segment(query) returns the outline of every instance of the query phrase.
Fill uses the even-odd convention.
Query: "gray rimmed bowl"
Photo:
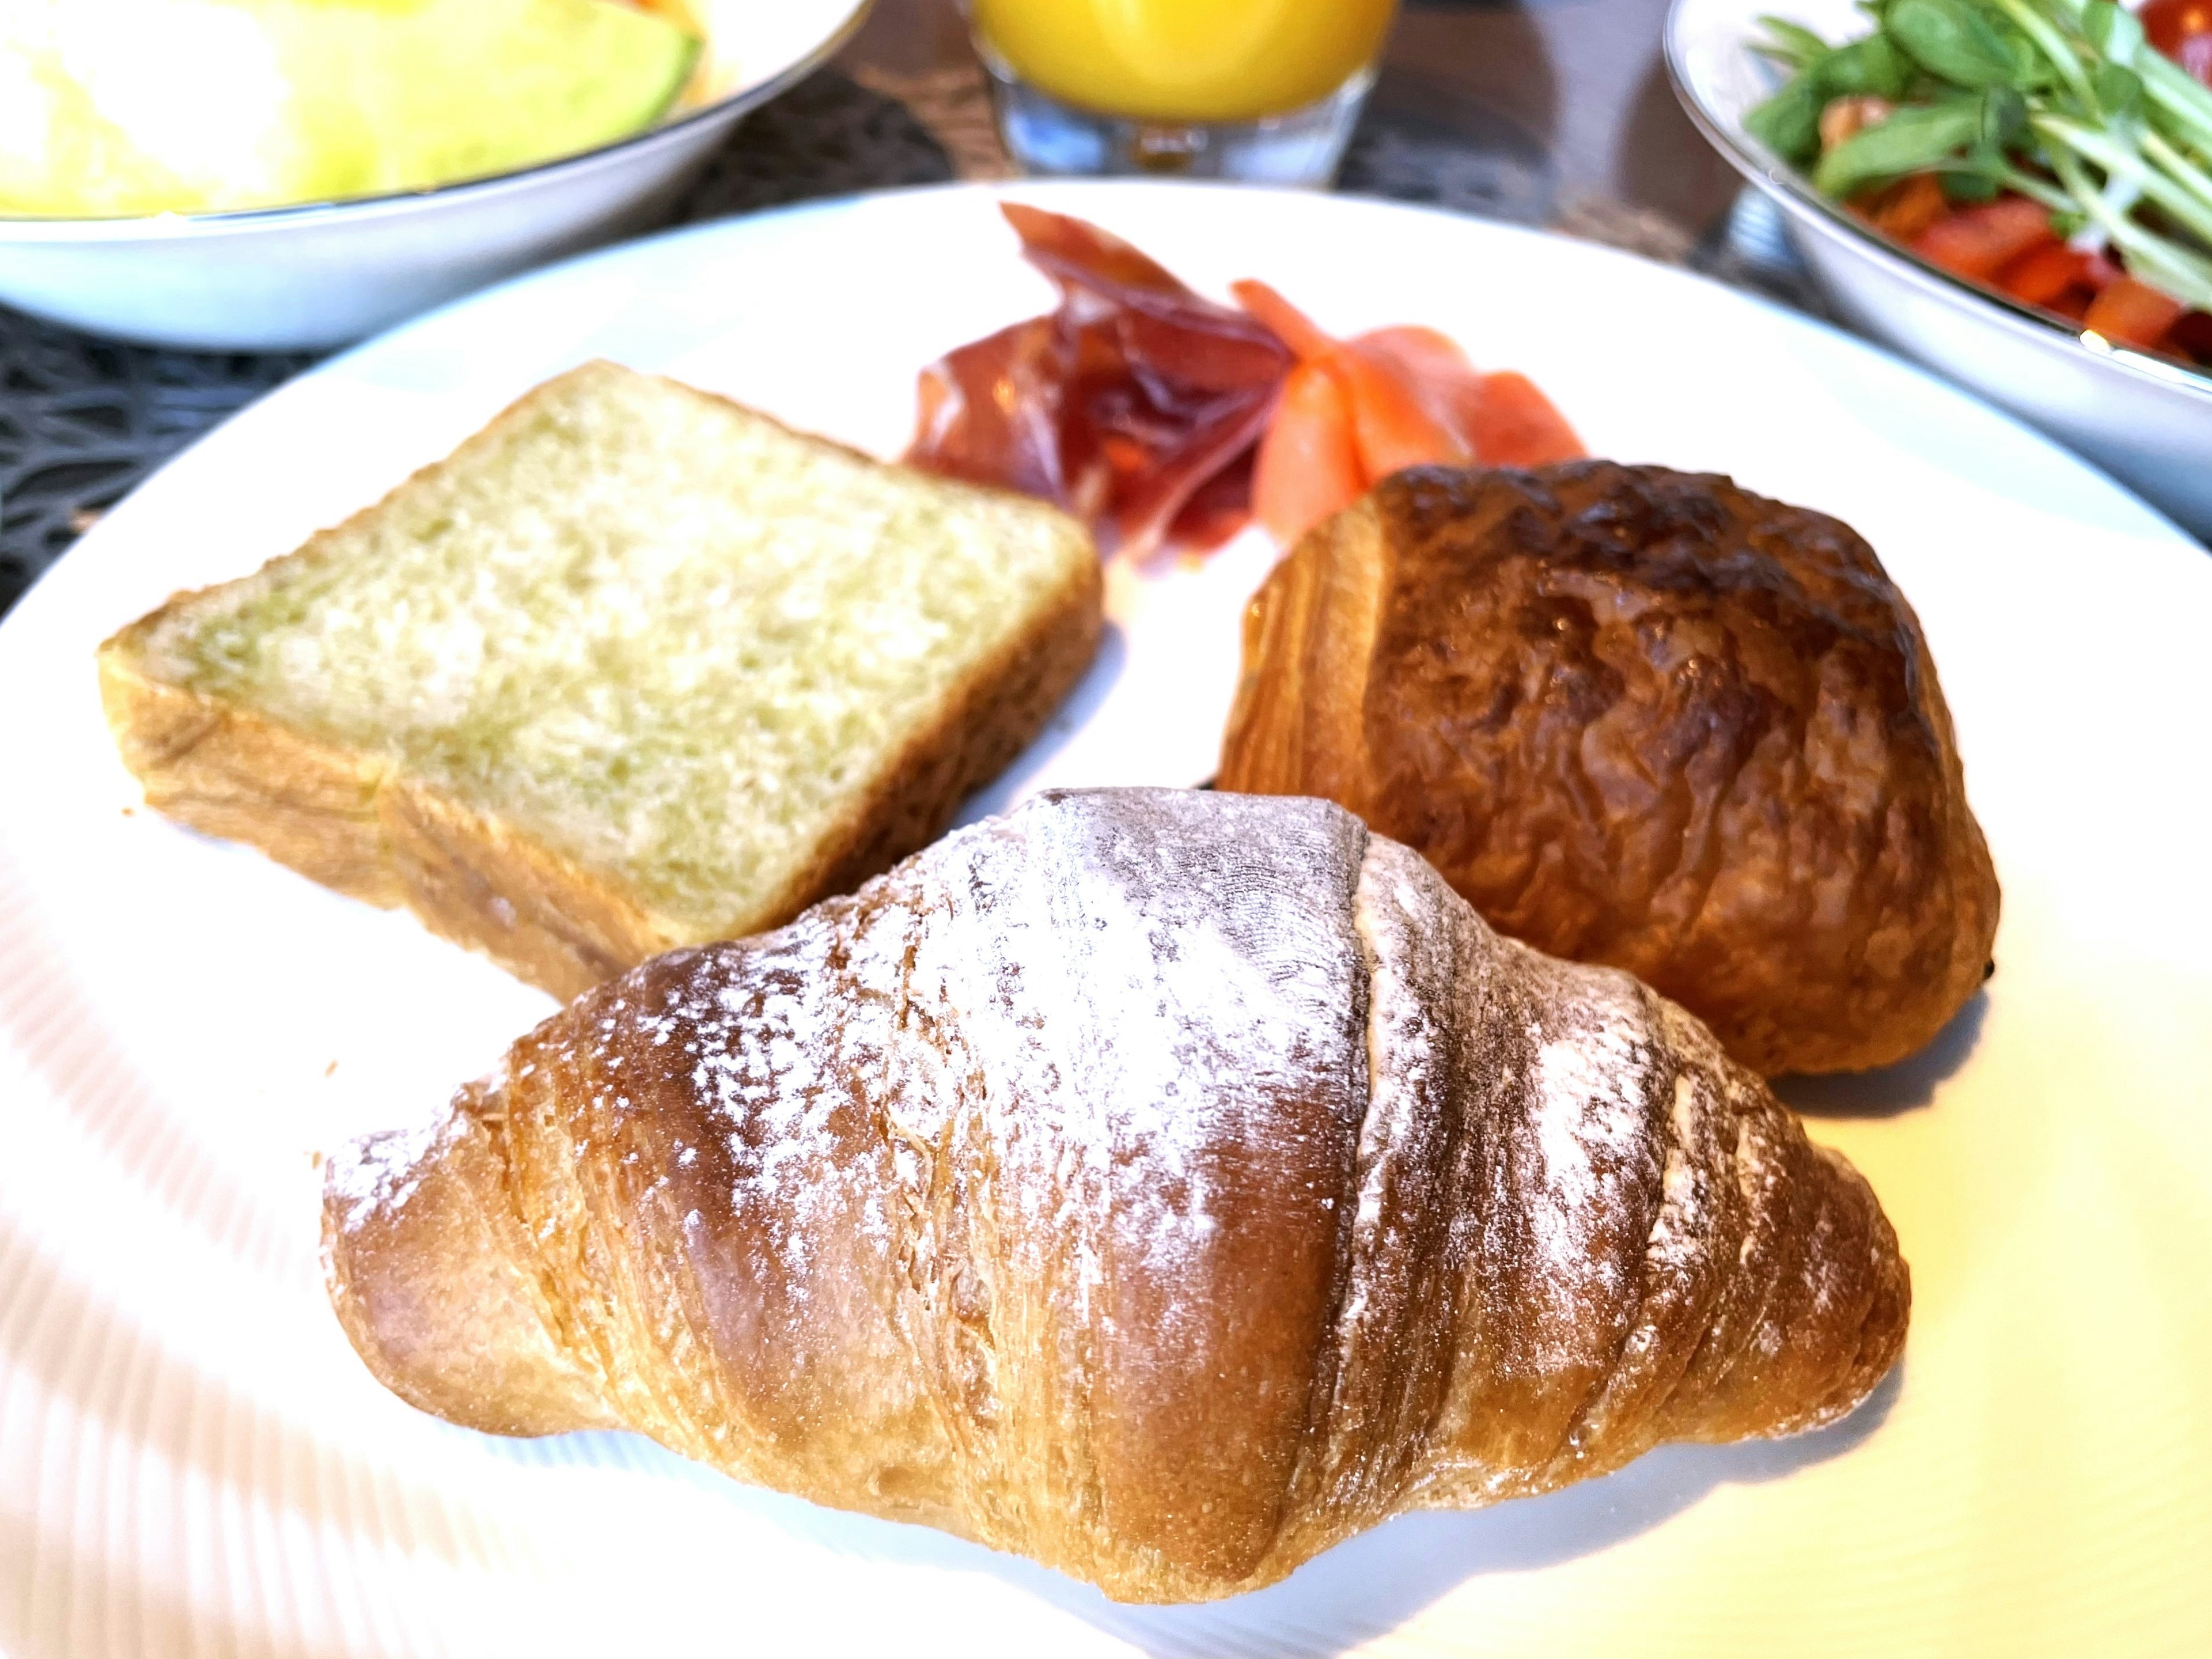
[[[1678,96],[1694,123],[1723,155],[1782,209],[1793,244],[1837,312],[1855,326],[2014,412],[2094,459],[2200,537],[2212,538],[2212,376],[2106,343],[1957,279],[1897,248],[1839,210],[1743,129],[1743,116],[1779,84],[1779,74],[1752,52],[1761,15],[1784,15],[1838,41],[1866,33],[1868,21],[1850,0],[1674,0],[1667,21],[1664,52]]]
[[[0,302],[101,335],[161,345],[224,351],[319,349],[349,343],[495,280],[641,228],[665,210],[744,115],[799,82],[850,40],[866,16],[871,0],[710,0],[703,78],[714,90],[705,101],[689,101],[655,127],[602,148],[512,173],[417,192],[238,212],[85,220],[0,218]]]

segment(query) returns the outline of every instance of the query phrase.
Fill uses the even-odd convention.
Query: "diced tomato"
[[[2148,0],[2137,15],[2151,44],[2198,79],[2212,86],[2212,0]]]
[[[2051,307],[2073,289],[2092,289],[2088,257],[2063,243],[2053,242],[2033,249],[2007,264],[1995,276],[1995,284],[2006,294],[2029,305]]]
[[[2184,314],[2169,332],[2166,343],[2169,348],[2199,364],[2212,364],[2212,313],[2192,311]]]
[[[2084,329],[2114,343],[2149,349],[2157,347],[2187,309],[2181,302],[2131,277],[2124,276],[2105,287],[2090,304],[2082,320]]]
[[[1942,269],[1971,280],[1989,281],[2002,267],[2039,246],[2057,241],[2048,210],[2027,198],[2015,196],[1959,210],[1921,232],[1910,244],[1914,252]]]
[[[1934,174],[1914,174],[1883,188],[1863,200],[1859,210],[1878,230],[1896,240],[1908,243],[1953,211],[1951,204]]]
[[[1322,362],[1307,362],[1292,370],[1285,385],[1276,414],[1260,446],[1252,488],[1254,514],[1280,545],[1288,548],[1310,526],[1356,501],[1365,492],[1370,480],[1361,463],[1350,400],[1340,379]]]
[[[2121,279],[2126,273],[2102,252],[2090,252],[2081,255],[2082,285],[2068,289],[2047,304],[2046,308],[2078,323],[2086,316],[2089,305],[2103,289]]]
[[[2138,17],[2151,44],[2162,52],[2171,55],[2191,36],[2212,33],[2212,0],[2148,0],[2138,11]]]

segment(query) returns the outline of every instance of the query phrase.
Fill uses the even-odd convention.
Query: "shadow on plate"
[[[1773,1080],[1775,1096],[1797,1113],[1817,1117],[1880,1118],[1894,1116],[1930,1105],[1939,1085],[1960,1069],[1978,1045],[1987,1008],[1986,990],[1977,992],[1925,1048],[1898,1064],[1866,1072],[1822,1076],[1793,1076]]]
[[[1234,1650],[1319,1659],[1358,1646],[1395,1629],[1466,1582],[1490,1573],[1536,1571],[1612,1547],[1661,1524],[1723,1486],[1775,1480],[1851,1449],[1881,1426],[1902,1389],[1900,1365],[1849,1419],[1822,1431],[1786,1440],[1715,1446],[1662,1447],[1614,1474],[1549,1494],[1475,1511],[1429,1512],[1398,1517],[1330,1550],[1279,1584],[1225,1603],[1164,1608],[1123,1607],[1055,1577],[1046,1597],[1159,1659],[1198,1659]]]
[[[1175,1607],[1127,1607],[1049,1569],[926,1528],[847,1514],[738,1485],[630,1435],[571,1436],[551,1459],[619,1464],[713,1489],[822,1547],[853,1559],[990,1576],[1158,1659],[1213,1659],[1228,1653],[1298,1659],[1328,1659],[1395,1629],[1463,1584],[1490,1573],[1536,1571],[1605,1550],[1658,1526],[1723,1486],[1776,1480],[1852,1449],[1881,1425],[1902,1389],[1900,1364],[1850,1417],[1826,1429],[1785,1440],[1662,1447],[1613,1475],[1482,1510],[1404,1515],[1337,1546],[1274,1586],[1221,1602]],[[550,1444],[532,1454],[528,1443],[503,1443],[532,1462],[547,1458]]]

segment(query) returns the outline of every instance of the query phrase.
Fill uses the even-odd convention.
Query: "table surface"
[[[1812,303],[1771,219],[1682,116],[1668,83],[1658,46],[1665,0],[1407,0],[1340,186],[1554,228],[1707,270],[1804,304]],[[103,510],[201,431],[313,362],[309,356],[208,356],[114,345],[0,310],[0,611]],[[693,220],[859,189],[1004,173],[981,79],[955,0],[878,0],[867,24],[831,69],[745,122],[676,216]]]

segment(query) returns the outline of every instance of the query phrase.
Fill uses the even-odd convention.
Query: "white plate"
[[[1838,43],[1868,33],[1870,24],[1855,0],[1672,0],[1664,32],[1667,62],[1682,106],[1721,154],[1783,210],[1791,240],[1838,312],[1854,325],[2003,405],[2088,455],[2202,536],[2212,538],[2212,375],[2081,333],[1904,252],[1816,192],[1799,173],[1744,131],[1743,117],[1783,83],[1780,72],[1753,52],[1762,16],[1776,12]]]
[[[0,629],[0,1650],[18,1657],[204,1653],[1314,1654],[1370,1642],[1380,1654],[2143,1654],[2202,1650],[2212,1528],[2212,977],[2202,733],[2212,690],[2212,562],[2150,511],[2050,444],[1856,342],[1699,280],[1593,247],[1376,203],[1146,184],[1024,189],[1122,233],[1207,290],[1260,273],[1335,329],[1411,319],[1449,329],[1484,363],[1529,371],[1602,454],[1731,472],[1750,487],[1844,515],[1871,538],[1926,622],[2006,893],[1997,978],[1922,1062],[1798,1097],[1861,1112],[1814,1121],[1874,1179],[1913,1263],[1917,1304],[1902,1379],[1840,1428],[1792,1443],[1663,1450],[1610,1480],[1484,1513],[1405,1518],[1339,1548],[1273,1590],[1203,1609],[1130,1611],[1042,1570],[939,1536],[746,1490],[624,1436],[502,1442],[418,1416],[368,1379],[325,1309],[308,1149],[428,1109],[550,1005],[480,961],[236,848],[194,838],[133,805],[95,704],[94,644],[179,586],[244,573],[431,459],[532,382],[594,354],[673,373],[884,453],[900,444],[920,364],[1048,301],[980,190],[894,195],[702,228],[549,271],[421,322],[287,386],[204,441],[106,518]],[[1098,671],[1004,793],[1054,781],[1194,783],[1208,775],[1234,672],[1238,605],[1269,556],[1253,536],[1200,568],[1114,574],[1115,630]]]
[[[802,80],[859,30],[871,0],[697,0],[708,36],[700,82],[713,90],[702,106],[688,100],[653,128],[608,145],[508,173],[406,194],[244,211],[99,220],[0,218],[0,301],[92,332],[189,349],[253,351],[323,348],[347,343],[507,276],[653,222],[745,114]]]

